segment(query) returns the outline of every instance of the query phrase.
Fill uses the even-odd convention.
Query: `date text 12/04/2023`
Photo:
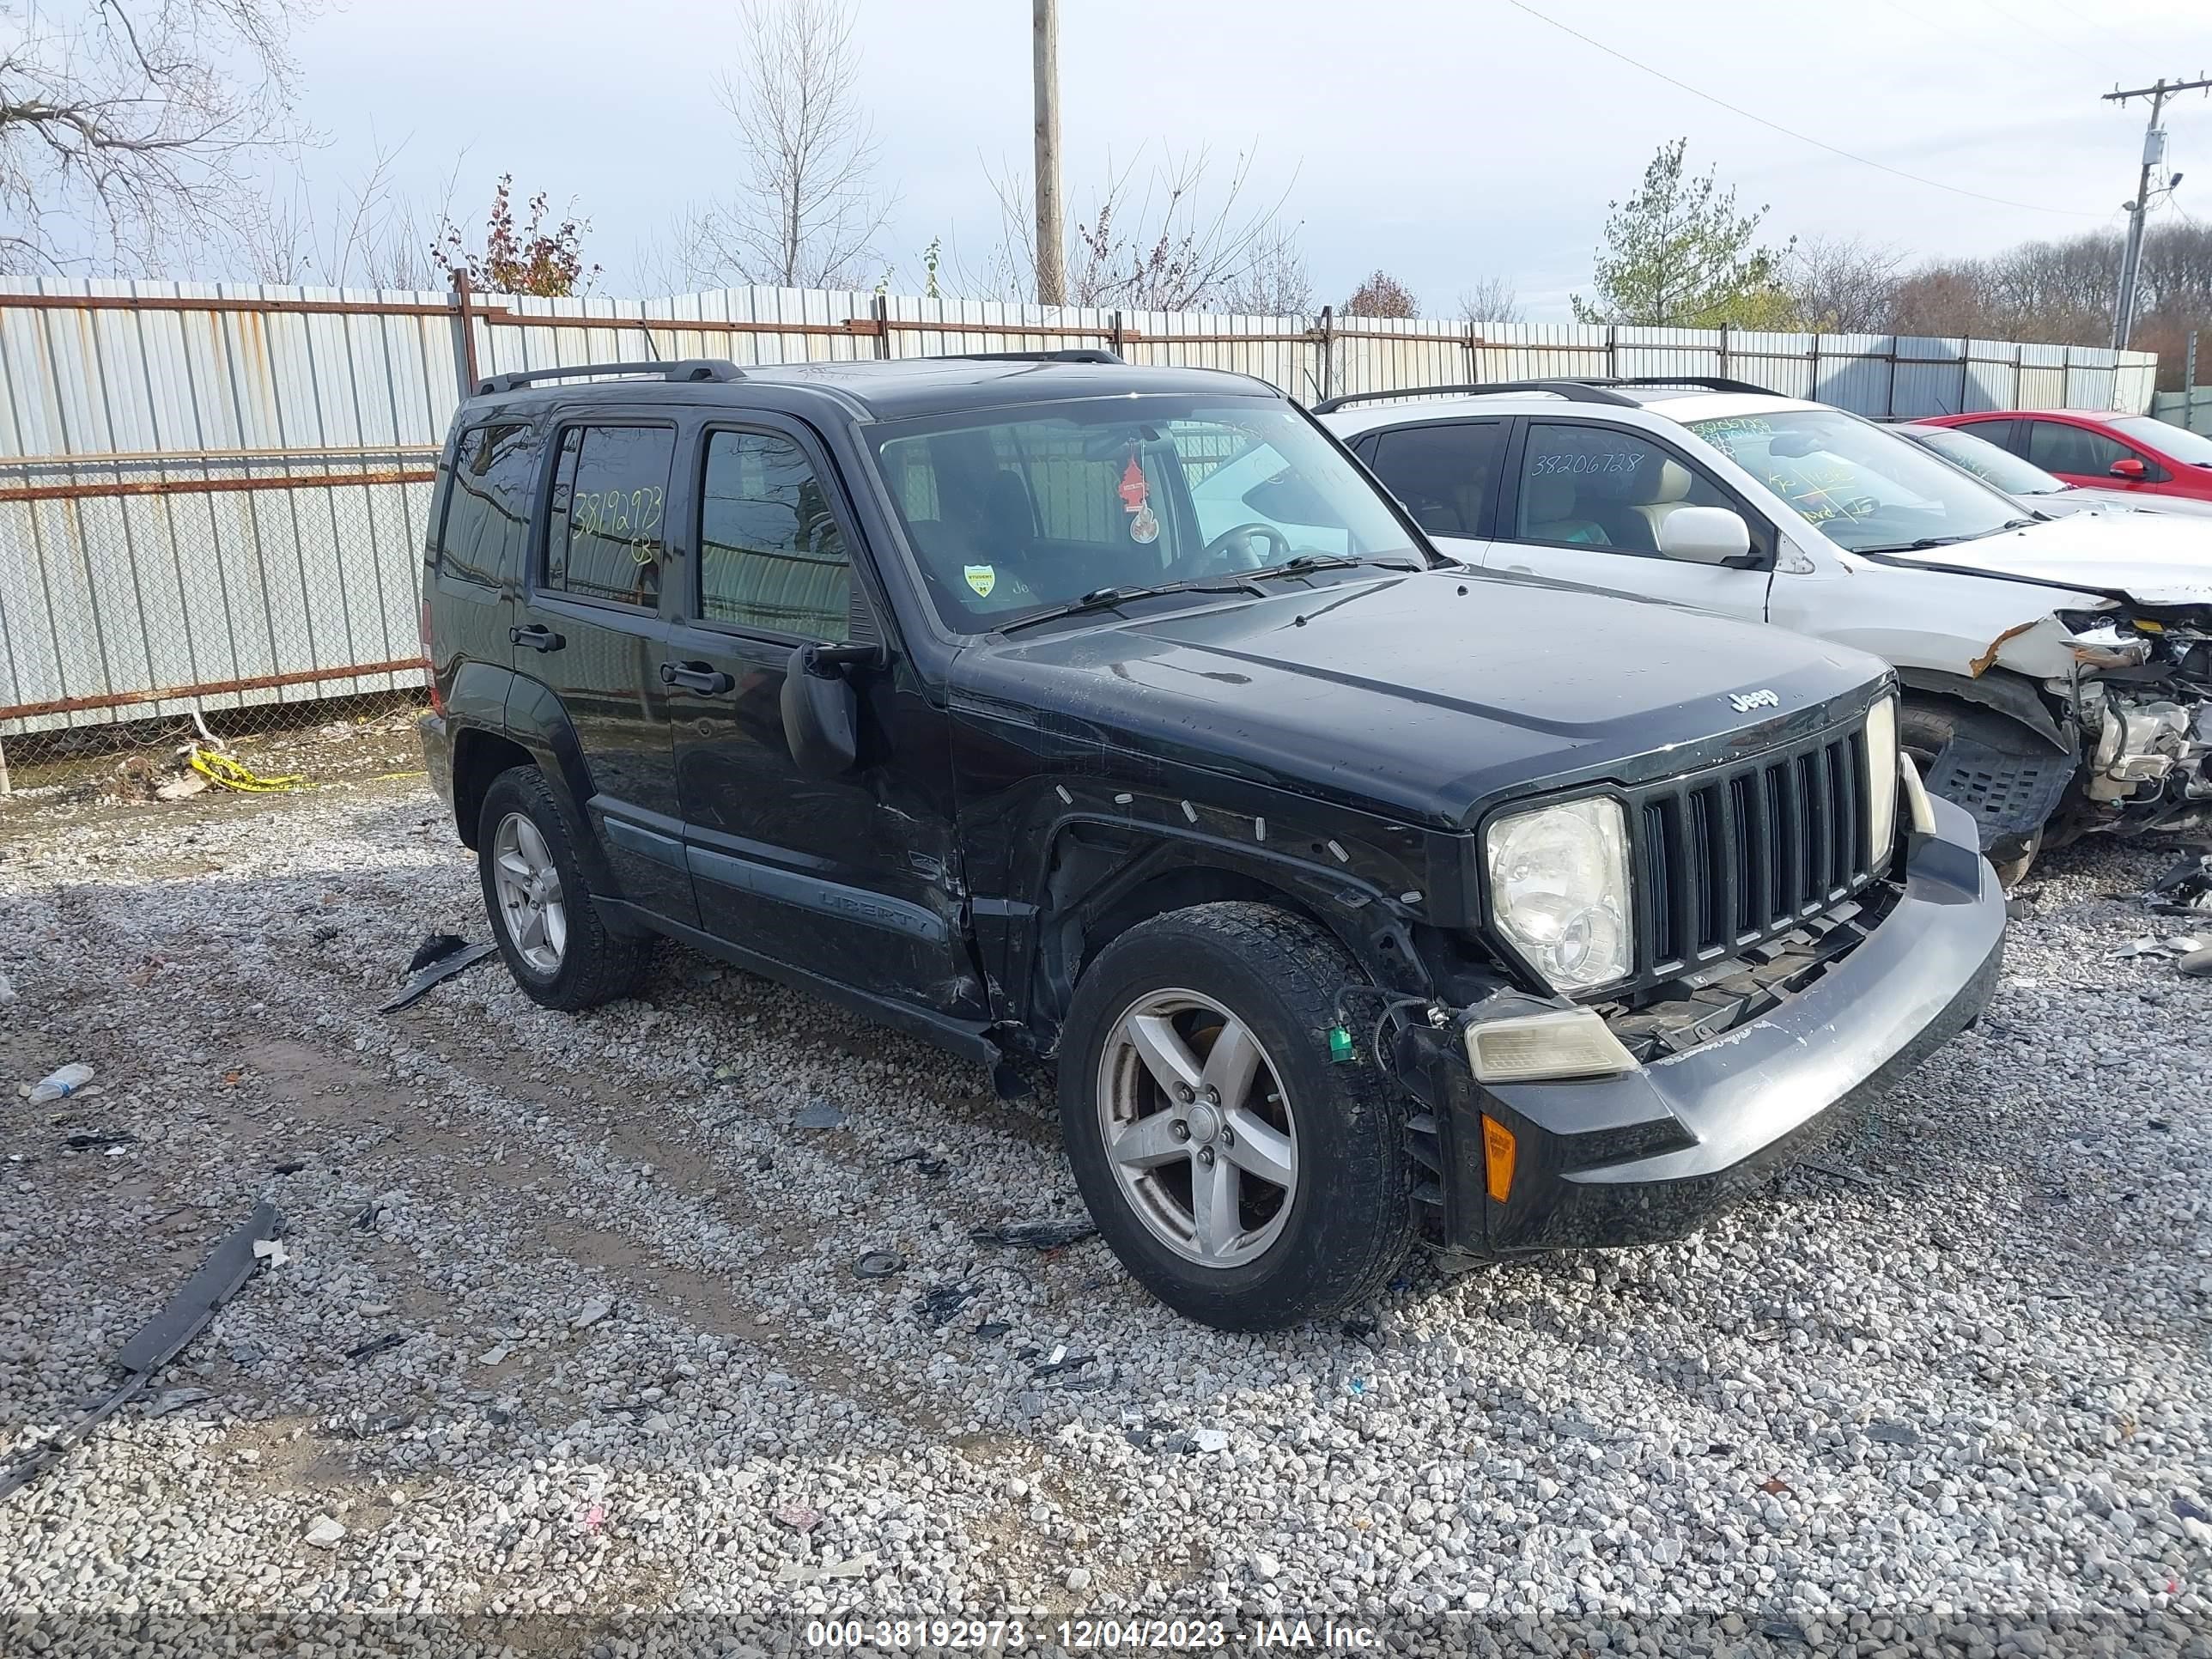
[[[1224,1620],[1068,1619],[1032,1626],[1021,1620],[868,1619],[851,1618],[809,1620],[802,1632],[806,1646],[816,1650],[938,1650],[1018,1651],[1033,1645],[1054,1645],[1066,1652],[1281,1651],[1311,1650],[1361,1652],[1379,1650],[1381,1638],[1374,1626],[1335,1620],[1279,1617],[1243,1623]]]

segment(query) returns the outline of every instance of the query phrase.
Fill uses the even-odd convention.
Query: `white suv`
[[[1906,689],[1902,737],[1934,790],[1973,811],[1987,852],[2008,881],[2021,876],[2039,849],[2103,828],[2142,829],[2203,814],[2212,793],[2212,531],[2187,519],[2134,514],[2045,518],[1869,421],[1726,380],[1547,380],[1352,396],[1323,402],[1314,410],[1389,487],[1443,551],[1470,564],[1769,622],[1887,658]]]

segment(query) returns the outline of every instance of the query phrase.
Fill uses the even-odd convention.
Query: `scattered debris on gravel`
[[[1083,1220],[1045,1097],[1003,1103],[990,1076],[801,995],[668,948],[641,997],[582,1016],[538,1010],[495,964],[386,1016],[407,939],[483,932],[475,871],[417,780],[363,781],[280,798],[209,793],[160,807],[14,806],[0,821],[0,970],[15,990],[0,1036],[0,1465],[32,1452],[108,1388],[112,1358],[257,1203],[283,1208],[282,1249],[138,1397],[0,1506],[0,1649],[58,1655],[240,1650],[605,1653],[792,1652],[792,1621],[833,1610],[1024,1618],[1034,1632],[1067,1614],[1364,1622],[1400,1644],[1461,1653],[2201,1654],[2212,1610],[2212,983],[2177,976],[2171,954],[2122,957],[2166,854],[2089,843],[2046,860],[1990,1012],[1855,1132],[1686,1244],[1410,1279],[1352,1318],[1272,1336],[1229,1337],[1175,1319],[1137,1290]],[[31,1103],[17,1089],[73,1062],[94,1066],[99,1091]],[[902,1263],[879,1279],[854,1270],[872,1252]]]

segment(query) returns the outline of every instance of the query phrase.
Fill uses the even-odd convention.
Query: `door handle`
[[[674,663],[664,661],[659,669],[660,678],[665,684],[683,687],[709,696],[721,695],[732,690],[736,683],[731,674],[713,669],[707,664],[697,662]]]
[[[564,636],[544,625],[512,626],[507,631],[511,645],[530,647],[542,653],[562,648],[565,643]]]

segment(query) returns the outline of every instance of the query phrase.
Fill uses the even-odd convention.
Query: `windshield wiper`
[[[1225,582],[1211,580],[1188,580],[1151,585],[1109,586],[1098,588],[1073,601],[1041,611],[1003,624],[997,630],[1004,635],[1040,623],[1087,612],[1113,609],[1133,600],[1183,592],[1215,593],[1243,593],[1254,597],[1267,597],[1266,591],[1241,578]]]
[[[1858,549],[1858,552],[1872,554],[1890,554],[1916,552],[1954,544],[1977,538],[1970,536],[1947,536],[1925,538],[1906,544]],[[2028,520],[2019,520],[2022,525]],[[2009,525],[2006,528],[2014,527]]]
[[[1248,573],[1251,576],[1302,574],[1316,571],[1360,567],[1371,564],[1401,571],[1418,572],[1425,567],[1397,557],[1380,556],[1326,556],[1308,554],[1298,556],[1280,564],[1261,566]]]

